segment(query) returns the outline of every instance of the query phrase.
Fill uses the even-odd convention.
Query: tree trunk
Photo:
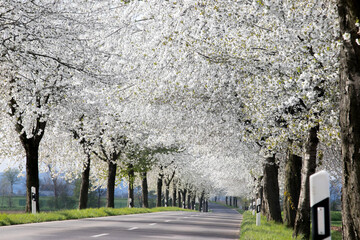
[[[32,138],[30,139],[20,139],[22,140],[22,144],[25,149],[26,155],[26,184],[27,188],[26,199],[26,212],[32,212],[32,204],[31,187],[35,187],[36,189],[36,206],[37,212],[40,212],[39,199],[39,179],[38,160],[38,156],[39,142]]]
[[[165,200],[164,204],[166,208],[167,207],[169,206],[169,195],[170,189],[169,191],[170,187],[170,182],[166,180],[165,181]]]
[[[115,188],[116,172],[117,168],[117,164],[111,161],[108,161],[108,170],[107,189],[107,207],[110,208],[114,208],[114,200]]]
[[[177,192],[177,187],[175,181],[173,181],[173,192],[172,197],[173,195],[172,199],[173,198],[172,202],[172,206],[175,207],[176,207],[176,203],[177,197],[176,198]]]
[[[226,196],[225,200],[225,204],[228,205],[228,197]]]
[[[182,206],[181,196],[181,192],[182,191],[178,190],[178,207],[181,208]]]
[[[163,175],[164,174],[160,173],[157,180],[157,205],[155,206],[160,207],[162,206],[161,202],[162,204],[162,191],[163,179]]]
[[[141,172],[140,175],[141,173],[142,185],[142,206],[143,208],[147,208],[149,207],[148,200],[148,189],[147,176],[147,172]]]
[[[128,204],[129,208],[133,208],[135,203],[134,194],[134,188],[135,174],[134,169],[132,164],[129,164],[128,167],[128,182],[129,180],[128,189]]]
[[[340,51],[340,92],[341,96],[340,111],[340,120],[342,147],[343,177],[342,184],[342,229],[343,239],[347,239],[356,240],[360,239],[360,222],[359,218],[360,214],[360,113],[360,47],[355,40],[360,38],[359,32],[359,27],[354,26],[360,20],[360,2],[357,0],[338,0],[338,8],[340,23],[340,34],[350,33],[351,37],[349,41],[344,41]]]
[[[294,228],[295,221],[299,198],[301,186],[301,178],[302,158],[296,155],[292,154],[289,149],[287,156],[287,159],[285,169],[285,175],[284,198],[283,206],[284,212],[284,220],[285,224],[289,227]]]
[[[193,192],[192,200],[191,205],[191,209],[194,210],[195,210],[196,202],[196,192]]]
[[[87,157],[87,161],[85,162],[84,163],[84,168],[82,174],[82,179],[80,191],[79,200],[79,209],[85,209],[87,208],[88,196],[89,187],[90,183],[89,179],[90,173],[90,156],[88,153]]]
[[[188,191],[187,200],[187,208],[190,209],[191,209],[191,193],[192,192]]]
[[[302,233],[307,240],[310,235],[310,198],[309,179],[310,175],[314,174],[316,169],[316,162],[317,146],[319,141],[317,135],[319,127],[317,126],[311,128],[305,145],[305,154],[303,158],[303,162],[301,174],[301,188],[300,193],[297,213],[295,221],[294,231],[293,235],[297,236]]]
[[[264,165],[263,188],[263,197],[265,205],[265,210],[266,216],[268,221],[272,220],[282,223],[281,209],[280,206],[278,178],[278,167],[275,161],[275,155],[271,156],[272,157],[267,157]]]
[[[31,187],[36,187],[36,206],[37,212],[40,212],[39,197],[39,181],[38,158],[39,154],[38,152],[40,143],[43,136],[45,132],[46,125],[46,121],[41,120],[43,116],[38,116],[33,126],[33,136],[29,138],[24,130],[23,121],[23,113],[19,111],[19,106],[15,98],[11,98],[9,102],[9,106],[10,110],[9,115],[16,120],[15,127],[16,132],[19,134],[19,138],[21,143],[24,148],[26,155],[26,186],[27,190],[26,197],[26,203],[25,212],[32,212],[32,204]],[[41,107],[40,98],[36,97],[36,103],[39,108]],[[45,101],[46,105],[48,102],[48,97]],[[15,89],[11,88],[11,92]]]
[[[199,202],[199,210],[201,213],[204,209],[203,208],[204,206],[203,205],[204,197],[204,193],[205,195],[204,190],[201,194]]]
[[[184,189],[182,191],[182,208],[185,209],[186,207],[186,201],[187,191],[188,190]]]

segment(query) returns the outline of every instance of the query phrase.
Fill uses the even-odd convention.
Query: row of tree
[[[0,47],[1,154],[10,161],[18,162],[26,156],[27,198],[27,212],[31,209],[31,186],[39,187],[39,170],[51,163],[53,173],[62,172],[69,178],[82,177],[79,208],[86,208],[90,182],[108,188],[108,206],[113,208],[113,185],[124,176],[132,190],[136,174],[142,175],[141,180],[151,179],[151,187],[161,189],[161,184],[177,180],[181,189],[202,195],[202,191],[237,196],[250,194],[255,184],[262,188],[263,202],[268,218],[279,219],[279,192],[283,185],[287,204],[286,221],[294,222],[294,233],[309,235],[308,177],[320,166],[343,178],[343,238],[358,239],[360,227],[356,219],[359,199],[359,118],[358,114],[359,104],[359,5],[355,0],[307,1],[280,1],[276,0],[246,1],[116,1],[85,0],[70,4],[66,1],[45,0],[31,1],[5,0],[0,9],[0,29],[2,36]],[[338,171],[339,161],[334,160],[341,143],[343,172]],[[296,218],[292,211],[297,205]]]

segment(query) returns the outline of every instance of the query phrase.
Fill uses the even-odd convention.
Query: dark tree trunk
[[[181,192],[182,191],[178,190],[178,207],[181,208],[182,206],[181,196]]]
[[[31,212],[32,210],[32,204],[31,187],[35,187],[36,189],[36,204],[37,212],[40,212],[39,199],[39,179],[38,160],[38,156],[39,142],[32,138],[30,139],[22,139],[22,145],[24,146],[26,153],[26,185],[27,189],[26,198],[26,212]]]
[[[301,175],[301,188],[300,193],[297,213],[295,221],[294,231],[293,235],[297,236],[302,233],[307,240],[310,236],[310,198],[309,179],[310,175],[314,174],[316,169],[316,162],[317,146],[319,141],[317,135],[319,127],[313,127],[309,130],[309,134],[305,144],[305,154],[303,158],[303,161]]]
[[[229,199],[229,206],[232,206],[232,196],[230,196]]]
[[[162,206],[162,193],[163,179],[163,175],[164,174],[160,173],[157,180],[157,205],[155,206],[160,207]]]
[[[201,212],[205,210],[203,208],[205,207],[203,206],[204,196],[205,195],[204,190],[201,194],[199,202],[199,211]]]
[[[116,176],[117,164],[111,161],[108,161],[108,170],[107,189],[107,207],[110,208],[114,208],[114,202],[115,184]]]
[[[186,208],[186,204],[187,190],[185,189],[183,189],[182,194],[182,208],[185,209]]]
[[[355,27],[356,22],[360,20],[360,4],[359,0],[338,0],[338,8],[340,23],[340,34],[350,33],[351,37],[349,41],[344,41],[340,51],[340,92],[341,96],[340,111],[340,120],[342,147],[343,177],[342,184],[342,229],[343,239],[347,239],[356,240],[360,239],[360,223],[359,219],[360,213],[360,47],[355,40],[360,38],[359,27]]]
[[[87,161],[84,164],[84,168],[82,174],[81,185],[80,189],[79,202],[79,209],[85,209],[87,208],[88,196],[89,187],[90,183],[89,179],[90,173],[90,156],[88,153],[87,157]]]
[[[148,200],[148,189],[147,176],[147,172],[141,172],[140,175],[141,173],[142,185],[142,204],[143,208],[147,208],[149,207]]]
[[[177,196],[177,187],[175,181],[173,183],[173,191],[172,198],[173,198],[172,202],[172,206],[175,207],[176,207],[176,203],[177,199],[176,194]]]
[[[280,206],[278,178],[278,167],[275,160],[275,155],[271,156],[272,157],[267,157],[264,166],[263,174],[264,172],[263,181],[263,196],[265,208],[266,216],[268,221],[272,220],[282,223],[281,209]]]
[[[225,200],[225,204],[228,205],[228,197],[226,196]]]
[[[292,154],[290,150],[289,150],[287,155],[287,159],[285,169],[285,176],[284,197],[284,201],[283,205],[284,213],[284,220],[285,224],[289,227],[294,228],[295,221],[297,210],[298,205],[301,186],[301,178],[302,158],[296,155]]]
[[[187,200],[187,208],[190,209],[191,209],[191,193],[192,192],[188,191]]]
[[[196,192],[193,192],[192,200],[191,207],[192,210],[195,210],[196,200]]]
[[[134,188],[135,174],[134,169],[132,164],[129,164],[128,167],[128,179],[129,183],[128,190],[128,204],[129,208],[133,208],[135,203],[134,194]]]
[[[169,202],[170,188],[170,182],[166,181],[165,182],[165,200],[164,204],[166,208],[167,207],[169,206]]]

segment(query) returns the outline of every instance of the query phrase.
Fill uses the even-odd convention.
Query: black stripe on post
[[[327,198],[317,203],[311,207],[312,223],[312,239],[315,240],[320,240],[325,239],[330,237],[330,219],[329,198]],[[322,225],[321,225],[319,229],[319,224],[318,220],[320,220]],[[323,216],[319,215],[323,214]]]

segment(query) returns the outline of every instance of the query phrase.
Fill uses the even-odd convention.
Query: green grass
[[[159,207],[150,209],[146,208],[118,208],[120,209],[107,208],[93,209],[95,208],[80,210],[67,210],[51,212],[44,212],[36,214],[23,213],[21,214],[0,214],[0,226],[21,224],[42,222],[53,221],[65,220],[86,218],[101,217],[108,216],[123,215],[143,213],[148,213],[164,211],[192,211],[194,210],[183,209],[175,207]]]
[[[256,227],[256,217],[252,215],[252,211],[246,211],[243,215],[243,219],[241,227],[240,236],[239,240],[285,240],[292,239],[292,234],[293,232],[291,228],[287,228],[285,225],[276,223],[273,221],[267,222],[265,217],[261,216],[261,225]],[[336,227],[339,222],[341,227],[341,212],[331,212],[331,218],[332,220],[331,225]],[[335,231],[331,231],[332,236],[332,240],[341,240],[342,238],[341,232]],[[301,237],[297,238],[301,240]]]
[[[40,196],[40,211],[54,211],[66,209],[78,209],[78,199],[73,197],[59,198],[59,207],[57,210],[54,205],[54,197],[50,196]],[[9,202],[9,198],[6,196],[0,196],[0,211],[24,211],[26,203],[26,196],[13,196],[11,200],[12,204],[10,208]],[[100,205],[99,207],[97,199],[93,199],[88,202],[88,207],[93,208],[98,208],[106,207],[106,198],[102,197],[100,201]],[[127,203],[128,199],[126,198],[121,198],[115,197],[114,202],[115,208],[123,208],[127,207]],[[156,199],[149,199],[149,207],[151,208],[156,206]],[[141,207],[142,204],[138,198],[136,198],[134,204],[135,202],[135,207]]]
[[[272,221],[267,222],[265,217],[261,216],[261,225],[256,227],[256,217],[252,215],[252,211],[246,211],[243,215],[243,219],[241,227],[240,236],[240,240],[287,240],[292,239],[292,230],[286,227],[285,225],[276,223]]]

